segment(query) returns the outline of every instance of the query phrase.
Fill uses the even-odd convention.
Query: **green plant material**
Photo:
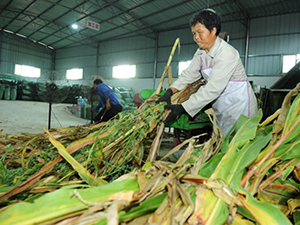
[[[241,186],[244,186],[246,182],[257,170],[266,160],[270,161],[270,159],[269,158],[280,145],[286,142],[286,140],[298,124],[294,124],[296,125],[282,138],[272,147],[271,148],[266,155],[265,155],[251,167],[251,169],[246,173],[242,179],[241,184]]]
[[[240,199],[243,205],[251,214],[259,224],[266,225],[272,224],[273,225],[291,224],[291,223],[285,215],[279,210],[273,206],[271,204],[258,201],[248,192],[244,189],[242,188],[241,187],[239,191]]]
[[[195,209],[193,214],[189,220],[190,223],[195,224],[199,223],[208,224],[214,225],[223,224],[227,221],[227,218],[229,214],[229,210],[227,204],[222,200],[215,195],[211,190],[201,187],[200,186],[198,190],[197,191],[195,203]]]
[[[207,178],[211,177],[211,176],[214,172],[219,163],[225,154],[226,153],[219,153],[210,160],[202,165],[199,170],[199,175]]]
[[[8,166],[4,165],[3,164],[0,160],[0,183],[1,185],[4,184],[7,178],[7,167]]]
[[[263,202],[274,203],[281,205],[286,205],[287,207],[287,203],[289,199],[299,199],[300,197],[299,193],[300,194],[298,189],[293,186],[285,184],[276,183],[272,183],[263,189],[259,189],[258,192],[257,198]]]
[[[56,147],[59,152],[60,155],[72,165],[72,166],[78,173],[83,180],[87,182],[87,184],[92,185],[103,185],[107,183],[107,182],[99,178],[97,179],[94,177],[87,171],[82,167],[82,165],[77,162],[66,150],[62,144],[55,140],[49,132],[45,129],[44,129],[49,136],[49,138],[52,144]]]
[[[203,148],[201,153],[197,160],[195,161],[194,166],[192,170],[192,174],[198,174],[199,172],[200,167],[219,152],[223,143],[222,133],[221,129],[217,126],[217,119],[212,109],[209,109],[205,111],[205,112],[209,118],[212,124],[213,128],[213,130],[211,138],[203,144]]]
[[[260,125],[261,127],[265,127],[267,125],[275,119],[277,118],[280,113],[280,110],[282,109],[278,109],[277,111],[276,109],[276,112],[267,118],[266,117],[265,121],[263,121]]]
[[[289,209],[288,214],[293,214],[294,212],[299,210],[300,208],[300,200],[298,199],[289,199],[287,203],[288,209],[288,211]]]
[[[139,190],[137,179],[131,178],[122,181],[110,183],[106,185],[77,190],[82,200],[78,199],[78,197],[72,195],[74,188],[70,187],[62,188],[56,191],[46,194],[39,198],[33,203],[27,203],[21,202],[13,205],[4,211],[0,213],[0,224],[36,224],[59,218],[72,213],[87,209],[92,205],[86,203],[102,204],[109,196],[119,192],[132,191],[138,192]]]
[[[295,225],[300,225],[300,211],[298,210],[299,211],[295,211],[293,214],[293,220]]]
[[[291,107],[290,108],[286,117],[286,122],[283,131],[283,135],[287,134],[290,129],[291,131],[291,129],[298,120],[299,120],[300,110],[299,103],[300,105],[300,95],[298,94],[300,89],[300,85],[298,85],[295,89],[290,92],[291,95],[295,95],[297,94],[296,98],[294,99]]]
[[[287,95],[280,110],[260,124],[262,116],[261,109],[252,119],[241,115],[233,127],[234,135],[227,134],[224,140],[217,126],[213,111],[207,111],[213,125],[212,137],[203,144],[196,146],[198,137],[194,137],[187,141],[188,147],[175,163],[164,161],[155,161],[164,128],[163,120],[170,113],[164,110],[164,103],[155,104],[156,94],[146,100],[138,110],[128,113],[120,113],[118,117],[107,122],[82,128],[54,129],[43,134],[0,137],[0,149],[2,153],[0,168],[0,179],[4,185],[13,184],[13,188],[2,186],[0,198],[3,207],[0,217],[0,224],[36,223],[113,224],[188,224],[285,224],[298,223],[300,179],[299,165],[300,161],[299,148],[300,144],[299,135],[300,131],[299,94],[290,105],[292,97],[299,93],[300,85]],[[172,103],[180,104],[204,84],[198,80],[172,96]],[[79,184],[94,184],[97,178],[102,186],[94,187]],[[184,146],[180,145],[170,151],[170,155]],[[17,164],[22,170],[14,169]],[[107,185],[103,179],[110,181]],[[17,203],[20,198],[25,201]],[[269,124],[276,119],[275,124]],[[49,143],[47,133],[51,139]]]
[[[118,222],[126,222],[138,217],[154,212],[162,203],[163,202],[167,195],[167,193],[163,193],[163,194],[155,196],[151,198],[147,199],[136,207],[135,207],[131,209],[126,213],[123,212],[123,215],[120,215],[120,221]]]
[[[231,224],[229,225],[255,225],[254,223],[246,219],[243,219],[240,215],[236,215],[233,220]]]
[[[286,136],[287,132],[290,132],[286,129],[284,127],[286,123],[288,124],[292,121],[288,122],[286,119],[291,106],[292,97],[296,95],[298,95],[300,88],[300,84],[296,84],[298,85],[288,93],[285,97],[280,110],[280,113],[277,120],[275,121],[274,126],[272,132],[272,138],[269,144],[269,146],[272,146],[277,142],[278,136],[282,135],[282,131],[285,129],[284,133],[283,135]],[[293,118],[294,116],[290,117]],[[294,102],[297,103],[297,102],[298,101]]]
[[[259,121],[261,120],[262,114],[261,109],[255,117],[249,118],[244,117],[246,116],[241,115],[236,123],[237,131],[234,137],[231,141],[227,152],[221,160],[219,164],[214,172],[210,178],[211,180],[218,179],[223,179],[237,191],[240,182],[241,176],[241,171],[254,160],[257,156],[260,150],[267,144],[271,137],[265,136],[264,132],[259,132],[258,136],[255,140],[256,135],[256,131]]]

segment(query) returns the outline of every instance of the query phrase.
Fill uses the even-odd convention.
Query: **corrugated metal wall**
[[[148,87],[153,85],[149,84],[150,81],[156,87],[169,57],[171,50],[176,38],[180,38],[181,49],[179,54],[178,48],[173,56],[172,67],[173,76],[176,77],[178,72],[178,62],[189,60],[193,57],[197,47],[192,38],[191,30],[187,20],[187,28],[163,32],[158,34],[158,41],[143,36],[127,38],[103,42],[99,44],[99,48],[94,48],[86,46],[56,50],[55,69],[65,75],[67,69],[76,68],[83,68],[84,74],[84,78],[92,75],[97,74],[102,76],[113,84],[121,84],[118,80],[112,78],[112,70],[113,66],[128,64],[132,65],[136,65],[136,78],[122,81],[121,83],[130,86],[133,82],[139,89],[143,89],[143,85]],[[275,81],[273,77],[280,77],[282,62],[282,55],[287,54],[300,54],[300,48],[300,13],[276,16],[261,18],[257,18],[250,20],[249,35],[248,57],[245,56],[246,44],[246,21],[240,22],[229,22],[222,24],[222,31],[227,31],[230,35],[230,44],[234,46],[239,52],[243,63],[248,58],[247,71],[250,80],[255,80],[256,83],[262,86],[271,86]],[[1,32],[1,66],[0,68],[2,73],[13,73],[15,63],[25,64],[41,68],[48,71],[51,67],[51,58],[50,51],[36,45],[29,45],[21,38],[11,37],[12,35],[4,35]],[[156,53],[157,51],[157,65],[155,67]],[[152,78],[155,74],[156,78]]]
[[[105,78],[109,79],[112,78],[112,70],[113,66],[124,65],[136,65],[136,73],[138,78],[149,78],[153,77],[154,64],[155,54],[155,40],[141,36],[142,37],[136,37],[111,41],[100,43],[98,63],[98,74]]]
[[[0,32],[0,73],[8,75],[13,75],[14,73],[15,64],[26,65],[41,68],[41,73],[51,70],[51,50],[38,44],[36,44],[21,37],[16,36],[5,32]]]
[[[55,70],[65,75],[66,75],[66,71],[69,69],[78,68],[82,68],[83,70],[83,76],[84,78],[96,74],[97,56],[97,48],[93,48],[88,46],[79,46],[81,47],[76,47],[63,49],[59,49],[56,51],[55,64]]]
[[[250,29],[249,54],[248,69],[247,73],[250,75],[260,75],[264,76],[271,75],[276,75],[281,73],[282,65],[282,55],[289,54],[300,54],[300,14],[288,14],[290,15],[285,15],[262,18],[259,18],[251,20]]]

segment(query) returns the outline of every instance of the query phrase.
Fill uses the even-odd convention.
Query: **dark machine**
[[[266,119],[269,116],[273,114],[277,109],[281,108],[282,103],[286,95],[290,91],[294,88],[295,88],[298,83],[300,83],[300,62],[298,62],[286,75],[281,78],[276,82],[268,89],[264,88],[261,89],[260,97],[259,97],[262,102],[262,106],[264,118],[262,119]]]

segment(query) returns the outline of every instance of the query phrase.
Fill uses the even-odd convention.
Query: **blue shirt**
[[[113,90],[107,85],[103,83],[101,83],[97,85],[96,89],[100,98],[98,105],[96,106],[94,110],[97,112],[98,112],[100,108],[105,108],[106,106],[106,101],[109,97],[110,99],[110,103],[113,105],[121,105],[121,104],[117,96]]]

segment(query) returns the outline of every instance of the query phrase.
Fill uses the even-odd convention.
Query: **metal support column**
[[[55,71],[56,69],[56,62],[55,64],[56,58],[56,51],[57,50],[53,49],[50,54],[51,54],[51,71]]]
[[[156,80],[157,70],[158,54],[158,37],[159,37],[158,33],[156,33],[155,42],[155,50],[154,61],[154,65],[153,80],[153,89],[156,89],[155,80]]]
[[[250,18],[247,19],[246,32],[246,39],[245,48],[244,63],[245,71],[247,75],[248,63],[248,58],[249,52],[248,54],[249,48],[249,40],[250,24]]]
[[[95,75],[98,75],[99,59],[99,52],[100,44],[98,41],[97,46],[97,51],[96,55],[97,53],[96,58],[96,68]]]

